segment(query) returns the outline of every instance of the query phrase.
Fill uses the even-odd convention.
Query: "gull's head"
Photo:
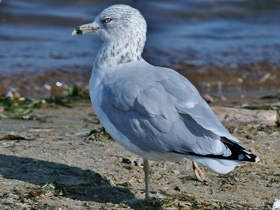
[[[146,38],[146,30],[147,26],[145,20],[139,11],[127,5],[117,4],[119,5],[114,5],[107,8],[100,13],[95,19],[92,23],[86,24],[76,27],[71,35],[81,35],[89,33],[95,34],[101,37],[104,42],[114,42],[137,39],[139,46],[144,45]]]

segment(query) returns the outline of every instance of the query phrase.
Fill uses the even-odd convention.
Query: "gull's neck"
[[[95,60],[93,69],[91,77],[90,84],[91,88],[94,89],[98,87],[102,82],[106,76],[116,70],[119,65],[127,63],[134,61],[138,61],[142,60],[141,55],[143,51],[146,39],[146,30],[137,30],[132,34],[124,34],[121,39],[116,39],[116,41],[105,41],[98,53]]]
[[[133,39],[132,41],[114,42],[104,42],[104,43],[98,53],[95,60],[90,82],[91,89],[94,89],[98,87],[102,82],[105,77],[112,72],[117,69],[116,67],[121,64],[130,63],[128,62],[140,60],[142,59],[141,55],[143,50],[145,40],[144,39],[143,46],[139,46],[139,42],[133,42]]]
[[[102,46],[97,55],[94,65],[95,69],[104,69],[113,68],[120,64],[128,63],[129,62],[133,61],[140,60],[144,45],[145,41],[146,40],[137,39],[123,40],[111,42],[105,42]]]

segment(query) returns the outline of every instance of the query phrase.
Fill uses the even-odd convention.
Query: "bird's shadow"
[[[85,181],[85,183],[81,185],[69,186],[64,187],[60,185],[54,185],[58,189],[62,189],[62,195],[73,199],[84,201],[92,201],[101,203],[105,203],[109,202],[117,204],[125,200],[128,200],[134,198],[134,194],[128,189],[114,186],[112,186],[108,180],[100,175],[100,174],[90,170],[84,170],[78,167],[74,167],[59,163],[40,160],[24,157],[20,157],[8,155],[0,154],[0,172],[3,178],[10,179],[20,180],[26,182],[42,186],[47,183],[56,183],[56,181],[64,177],[72,176]]]

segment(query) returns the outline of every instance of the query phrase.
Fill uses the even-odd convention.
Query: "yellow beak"
[[[96,29],[97,28],[93,28],[91,25],[91,23],[87,24],[86,24],[79,26],[78,26],[73,30],[72,35],[72,36],[77,35],[81,35],[89,33],[93,33]]]

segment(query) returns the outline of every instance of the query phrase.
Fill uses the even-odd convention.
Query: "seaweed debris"
[[[247,109],[254,110],[272,110],[279,111],[280,109],[280,102],[279,104],[280,96],[280,90],[278,90],[278,91],[275,95],[271,95],[263,96],[258,99],[263,100],[267,100],[267,101],[264,105],[262,101],[262,105],[248,105],[242,107]]]
[[[267,105],[255,106],[251,105],[253,106],[243,106],[243,108],[253,110],[276,110],[274,111],[280,110],[280,105]]]
[[[262,99],[264,100],[269,99],[280,99],[280,90],[278,90],[277,94],[273,95],[264,96],[259,99]]]
[[[31,114],[35,108],[40,108],[46,106],[52,106],[50,107],[59,106],[63,106],[71,108],[71,103],[84,102],[90,102],[90,99],[88,90],[82,89],[77,86],[69,86],[66,94],[59,96],[50,96],[49,98],[41,99],[35,99],[23,97],[18,94],[14,89],[10,91],[6,94],[2,94],[0,97],[0,119],[5,118],[18,119],[33,120],[37,118],[31,115]]]

